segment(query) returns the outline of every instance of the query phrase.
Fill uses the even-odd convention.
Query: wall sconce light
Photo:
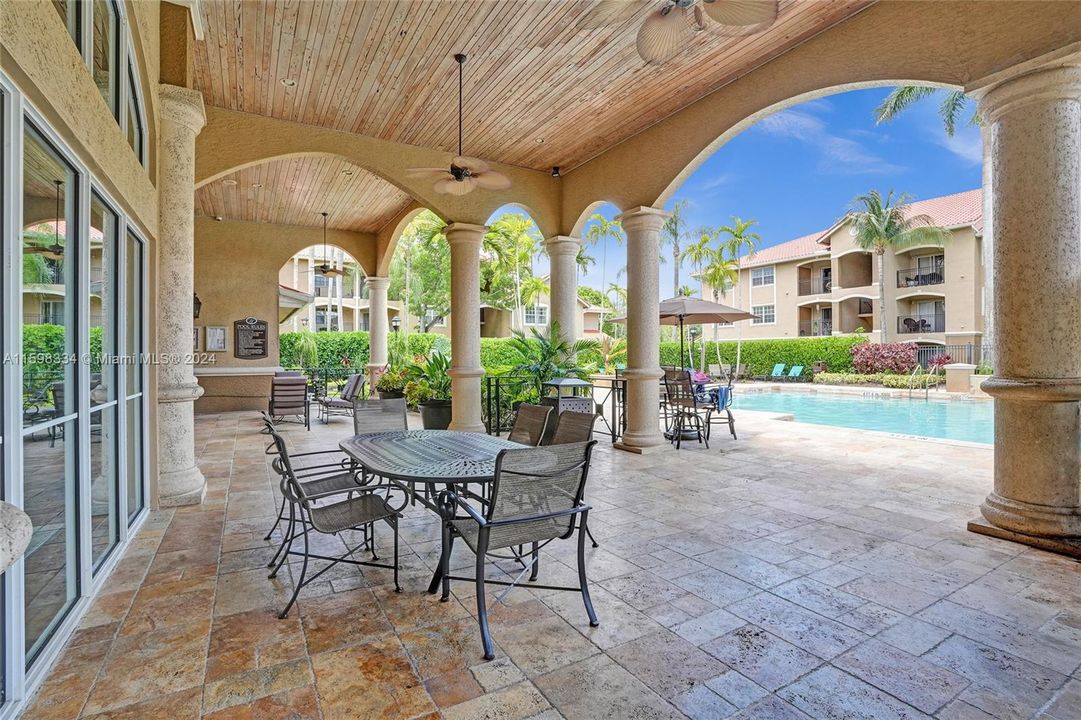
[[[197,293],[193,293],[193,316],[195,319],[199,319],[202,306],[202,302],[198,297]]]

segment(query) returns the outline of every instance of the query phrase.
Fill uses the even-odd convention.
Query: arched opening
[[[278,279],[279,289],[279,331],[283,333],[309,330],[315,332],[348,332],[369,329],[368,294],[364,269],[354,257],[338,246],[317,244],[300,250],[281,266]]]
[[[579,275],[578,292],[579,298],[588,305],[584,314],[585,337],[597,337],[624,338],[626,333],[625,325],[611,321],[626,314],[627,296],[625,277],[627,260],[626,239],[618,219],[622,209],[607,201],[598,201],[590,204],[575,223],[573,235],[582,239],[583,251],[587,259]]]

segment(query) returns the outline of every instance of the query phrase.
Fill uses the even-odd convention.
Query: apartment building
[[[307,329],[317,331],[367,331],[370,327],[368,291],[363,272],[354,259],[342,250],[333,247],[313,246],[293,256],[279,271],[279,332],[295,332]],[[514,322],[514,310],[483,304],[480,308],[481,337],[499,338],[512,336],[514,328],[546,328],[549,322],[550,298],[545,292],[523,307],[521,322]],[[392,323],[397,317],[399,326],[414,331],[428,327],[428,332],[450,336],[450,315],[420,317],[408,314],[401,301],[390,299],[387,304],[388,321]],[[579,338],[596,338],[600,336],[602,308],[593,305],[578,297],[579,312],[576,318],[575,336]],[[336,270],[333,275],[324,274],[317,269],[324,264]]]
[[[983,327],[983,274],[981,242],[983,224],[981,191],[977,189],[910,204],[908,213],[928,216],[934,224],[950,229],[951,239],[942,246],[922,246],[887,252],[883,257],[882,283],[879,277],[878,258],[855,245],[853,224],[845,217],[827,229],[763,249],[741,259],[738,284],[718,296],[720,302],[752,310],[759,318],[736,326],[722,326],[717,330],[719,339],[763,339],[822,336],[867,332],[874,341],[914,341],[921,345],[981,345]],[[713,299],[713,289],[703,283],[703,297]],[[879,298],[884,298],[885,315]]]

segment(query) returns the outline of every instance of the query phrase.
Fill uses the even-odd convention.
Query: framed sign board
[[[206,335],[205,348],[207,352],[225,352],[227,349],[227,328],[220,326],[207,326],[205,330]]]
[[[268,354],[268,323],[264,320],[260,320],[253,317],[249,317],[243,320],[234,320],[234,357],[241,359],[259,359],[266,358]]]

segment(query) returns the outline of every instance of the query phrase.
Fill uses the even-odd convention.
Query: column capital
[[[366,283],[372,290],[384,290],[389,287],[390,277],[369,276],[364,279]]]
[[[162,118],[176,123],[188,128],[197,135],[206,124],[206,118],[203,97],[199,91],[168,84],[159,84],[159,96]]]
[[[487,226],[467,223],[454,222],[447,225],[444,230],[444,234],[451,245],[475,243],[478,245],[482,242],[483,236],[488,230]]]
[[[1081,99],[1081,65],[1067,65],[1059,67],[1039,70],[1003,81],[982,92],[978,100],[979,115],[991,124],[1005,114],[1033,103],[1051,101],[1074,100]]]
[[[625,230],[660,230],[671,213],[654,207],[640,206],[628,210],[615,217]]]
[[[558,255],[569,255],[576,256],[582,245],[582,239],[571,236],[557,235],[544,241],[544,246],[546,251],[549,256]]]

